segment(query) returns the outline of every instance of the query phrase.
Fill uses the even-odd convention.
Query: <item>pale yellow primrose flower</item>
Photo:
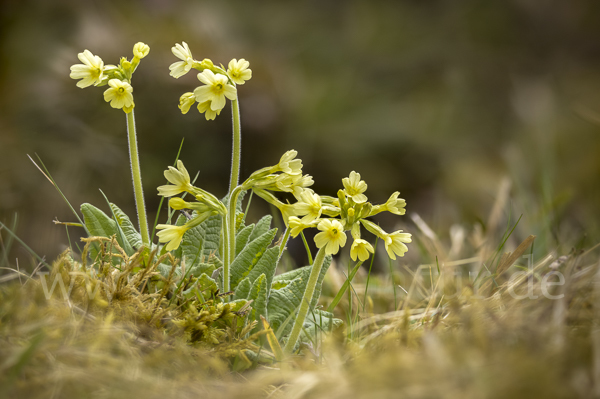
[[[240,85],[244,85],[245,81],[250,80],[252,76],[252,72],[249,68],[249,62],[244,59],[236,60],[238,59],[232,59],[229,63],[227,73],[230,78],[235,84]]]
[[[403,243],[408,243],[412,242],[411,235],[410,233],[403,233],[402,230],[398,230],[398,231],[388,234],[384,238],[385,248],[387,252],[389,257],[393,260],[395,260],[397,255],[401,257],[408,251],[408,247]]]
[[[84,64],[77,64],[70,67],[71,72],[70,77],[73,79],[83,79],[76,84],[79,88],[84,88],[93,85],[97,85],[101,83],[103,76],[104,64],[102,59],[98,56],[95,56],[87,49],[82,53],[77,54],[79,59]]]
[[[363,193],[367,190],[367,185],[361,178],[360,174],[353,171],[349,174],[349,178],[341,179],[345,189],[345,193],[352,198],[355,203],[363,203],[367,201],[367,197]]]
[[[188,73],[193,66],[194,60],[191,52],[186,42],[182,42],[182,45],[176,43],[176,45],[171,49],[173,54],[178,58],[182,60],[174,63],[169,66],[171,77],[178,78]]]
[[[321,198],[313,191],[309,189],[305,189],[298,195],[298,203],[295,204],[295,208],[298,215],[305,215],[302,219],[303,223],[307,223],[319,218],[321,215],[322,209],[322,205]]]
[[[237,96],[237,92],[236,88],[229,84],[226,76],[218,73],[216,74],[206,68],[204,71],[198,74],[198,79],[206,86],[200,86],[194,90],[194,94],[198,103],[204,103],[210,101],[210,109],[213,111],[218,111],[224,108],[226,102],[225,97],[231,100],[235,100]]]
[[[170,165],[164,173],[165,178],[173,185],[167,185],[159,186],[158,189],[159,195],[166,197],[170,197],[185,191],[189,192],[193,192],[193,187],[190,182],[190,176],[182,161],[178,159],[177,164],[177,169],[171,166]]]
[[[199,103],[197,107],[197,108],[200,113],[204,113],[207,121],[209,120],[213,120],[215,119],[217,115],[219,115],[222,109],[216,110],[218,111],[213,111],[211,108],[211,101],[205,101],[207,102]]]
[[[291,175],[298,175],[302,173],[302,161],[299,159],[294,159],[297,155],[297,151],[293,150],[289,150],[281,157],[279,162],[276,167],[278,171],[282,171]]]
[[[406,207],[406,201],[403,199],[398,197],[400,193],[395,191],[389,198],[385,204],[381,205],[374,206],[372,210],[368,216],[372,216],[379,213],[384,211],[388,211],[394,214],[399,215],[404,215],[406,212],[405,205]]]
[[[147,56],[150,50],[150,47],[146,44],[142,42],[139,42],[135,44],[133,48],[133,52],[134,56],[140,59],[142,59]]]
[[[182,114],[186,114],[194,103],[195,103],[195,97],[193,93],[189,92],[188,93],[184,93],[180,98],[179,102],[179,106],[178,106],[182,113]]]
[[[364,261],[363,262],[369,258],[369,252],[374,254],[374,250],[372,246],[368,241],[361,239],[355,239],[351,247],[350,257],[356,262],[357,256],[360,261]]]
[[[159,238],[159,242],[168,243],[165,250],[170,251],[178,248],[186,231],[191,227],[187,225],[180,226],[161,224],[156,225],[156,229],[162,230],[156,233]]]
[[[336,254],[339,250],[339,248],[344,246],[347,238],[343,230],[342,224],[338,220],[323,219],[317,226],[317,228],[322,231],[315,236],[314,240],[318,248],[325,247],[326,254],[331,255]]]
[[[291,236],[295,238],[297,236],[301,233],[304,229],[312,227],[316,227],[320,221],[316,220],[306,223],[301,220],[295,216],[291,216],[288,220],[290,231]]]
[[[203,203],[197,202],[191,203],[186,201],[179,197],[174,197],[169,199],[169,205],[172,209],[176,210],[189,209],[196,211],[200,213],[208,212],[213,210],[213,208]]]
[[[109,88],[104,93],[104,98],[106,102],[110,102],[111,107],[119,109],[123,109],[127,113],[131,112],[135,105],[134,104],[132,92],[133,92],[133,87],[128,83],[122,81],[118,79],[112,79],[108,82]]]

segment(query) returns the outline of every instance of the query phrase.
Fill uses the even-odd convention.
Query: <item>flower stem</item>
[[[284,234],[283,238],[280,244],[279,256],[279,260],[280,259],[286,246],[290,236],[291,230],[289,227],[287,227]]]
[[[227,246],[224,258],[223,273],[223,286],[224,292],[229,292],[230,288],[230,266],[235,256],[235,239],[236,233],[235,229],[236,223],[236,207],[239,195],[242,190],[241,186],[237,186],[231,193],[229,198],[228,211],[226,217],[226,233]]]
[[[230,196],[234,189],[238,185],[239,181],[240,162],[241,156],[241,136],[240,119],[239,104],[236,97],[236,100],[232,100],[233,130],[233,143],[231,171],[229,190]]]
[[[308,312],[317,283],[325,258],[325,247],[321,247],[316,255],[302,300],[299,311],[294,323],[290,336],[284,349],[285,353],[292,353],[298,339]]]
[[[129,149],[130,159],[130,163],[132,174],[136,207],[138,215],[140,233],[141,233],[143,245],[148,246],[150,245],[149,232],[144,199],[142,185],[139,159],[138,152],[134,113],[133,109],[131,112],[126,114],[127,120],[127,128]]]

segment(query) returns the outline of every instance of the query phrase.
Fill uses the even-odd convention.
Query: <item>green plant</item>
[[[215,119],[230,99],[233,113],[233,153],[228,195],[222,199],[195,185],[182,161],[177,159],[176,167],[170,166],[164,174],[169,183],[158,187],[159,196],[170,197],[169,208],[182,211],[174,224],[157,224],[159,245],[149,243],[145,213],[141,211],[141,180],[138,164],[132,161],[132,171],[140,221],[140,235],[127,216],[115,204],[110,204],[111,216],[88,203],[81,206],[89,235],[115,239],[120,249],[128,256],[139,253],[146,257],[157,251],[161,257],[168,255],[181,261],[177,264],[159,263],[156,268],[168,282],[176,275],[180,282],[169,288],[173,297],[185,292],[185,304],[199,309],[207,300],[207,289],[211,300],[240,302],[251,306],[245,322],[255,333],[261,329],[261,316],[274,332],[280,343],[285,343],[284,351],[291,354],[298,346],[298,342],[312,340],[317,331],[328,331],[341,323],[331,313],[317,309],[323,279],[334,255],[347,243],[346,231],[350,231],[353,241],[350,252],[352,259],[364,262],[375,249],[361,234],[362,227],[383,241],[389,257],[403,256],[408,249],[405,244],[411,242],[411,235],[400,231],[387,233],[367,218],[385,211],[398,215],[404,215],[406,202],[395,191],[384,205],[372,205],[364,193],[368,187],[359,174],[352,171],[335,197],[319,195],[309,188],[313,183],[312,176],[303,174],[301,161],[293,149],[284,153],[277,164],[257,170],[239,185],[239,170],[241,155],[241,131],[237,87],[246,83],[253,75],[246,60],[232,60],[226,69],[207,59],[196,61],[185,41],[172,48],[173,54],[181,60],[170,65],[171,76],[178,78],[195,69],[199,71],[198,78],[203,85],[181,96],[179,107],[185,115],[196,101],[207,120]],[[133,131],[133,103],[131,75],[150,48],[139,42],[134,48],[134,59],[130,62],[123,57],[119,66],[105,66],[100,58],[86,51],[79,56],[85,65],[73,66],[72,77],[81,79],[79,86],[110,84],[104,95],[113,108],[122,108],[128,116],[129,132]],[[277,275],[278,262],[290,237],[297,237],[306,228],[319,228],[314,242],[319,249],[312,265]],[[277,244],[273,244],[277,231],[271,228],[271,216],[265,216],[255,224],[246,225],[241,206],[244,196],[249,190],[276,207],[281,212],[286,228]],[[122,260],[117,250],[110,249],[102,253],[117,268]],[[277,192],[289,195],[295,202],[285,203],[275,196]],[[89,252],[96,263],[101,254],[96,244]],[[137,158],[135,142],[130,140],[132,159]],[[281,353],[280,348],[273,348],[275,353]],[[184,199],[189,193],[191,201]]]

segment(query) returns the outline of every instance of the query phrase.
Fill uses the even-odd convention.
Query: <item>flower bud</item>
[[[135,44],[133,48],[133,52],[134,56],[140,59],[145,58],[148,54],[150,49],[148,45],[144,43],[140,42],[139,42]]]

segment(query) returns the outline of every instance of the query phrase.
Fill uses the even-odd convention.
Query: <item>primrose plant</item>
[[[303,173],[303,166],[295,150],[286,151],[276,164],[256,171],[240,184],[241,132],[237,89],[253,77],[246,59],[232,59],[227,68],[215,65],[210,59],[195,60],[187,43],[174,45],[172,52],[179,60],[169,67],[171,76],[179,79],[194,69],[201,84],[192,91],[181,94],[178,107],[184,115],[197,103],[197,109],[208,120],[214,120],[230,100],[233,117],[233,152],[228,194],[221,199],[194,184],[183,162],[179,160],[163,173],[169,184],[158,187],[158,195],[169,198],[170,209],[182,211],[176,221],[156,225],[159,247],[149,241],[136,145],[131,78],[141,59],[148,54],[149,47],[142,43],[135,44],[132,62],[122,57],[119,66],[105,65],[100,58],[86,50],[78,55],[83,64],[72,66],[71,78],[80,79],[77,85],[81,87],[109,85],[103,96],[112,107],[122,109],[127,115],[132,170],[141,237],[121,210],[111,203],[112,219],[88,203],[82,206],[86,227],[92,235],[97,225],[111,225],[99,233],[105,236],[113,233],[131,252],[145,247],[169,253],[182,261],[177,271],[186,281],[186,292],[191,300],[185,306],[201,307],[206,299],[205,286],[214,287],[208,294],[212,299],[230,303],[236,309],[252,307],[246,319],[257,332],[262,317],[265,329],[272,328],[280,342],[285,344],[283,352],[290,353],[297,349],[299,341],[309,340],[315,326],[331,328],[341,322],[330,313],[317,309],[322,281],[333,256],[347,244],[347,231],[352,238],[350,257],[361,264],[374,253],[373,245],[362,236],[363,229],[382,240],[391,259],[404,255],[412,236],[399,230],[388,234],[368,218],[384,211],[404,216],[406,203],[395,191],[384,204],[372,205],[366,195],[367,185],[359,173],[353,171],[345,178],[336,196],[319,195],[309,188],[314,182],[312,177]],[[277,275],[277,265],[290,237],[294,238],[310,227],[319,230],[314,239],[318,251],[311,265]],[[248,191],[277,207],[287,227],[277,244],[273,245],[277,230],[270,228],[271,216],[267,215],[255,224],[246,225],[241,203]],[[277,195],[286,195],[290,198],[284,203]],[[280,344],[269,339],[271,346]]]

